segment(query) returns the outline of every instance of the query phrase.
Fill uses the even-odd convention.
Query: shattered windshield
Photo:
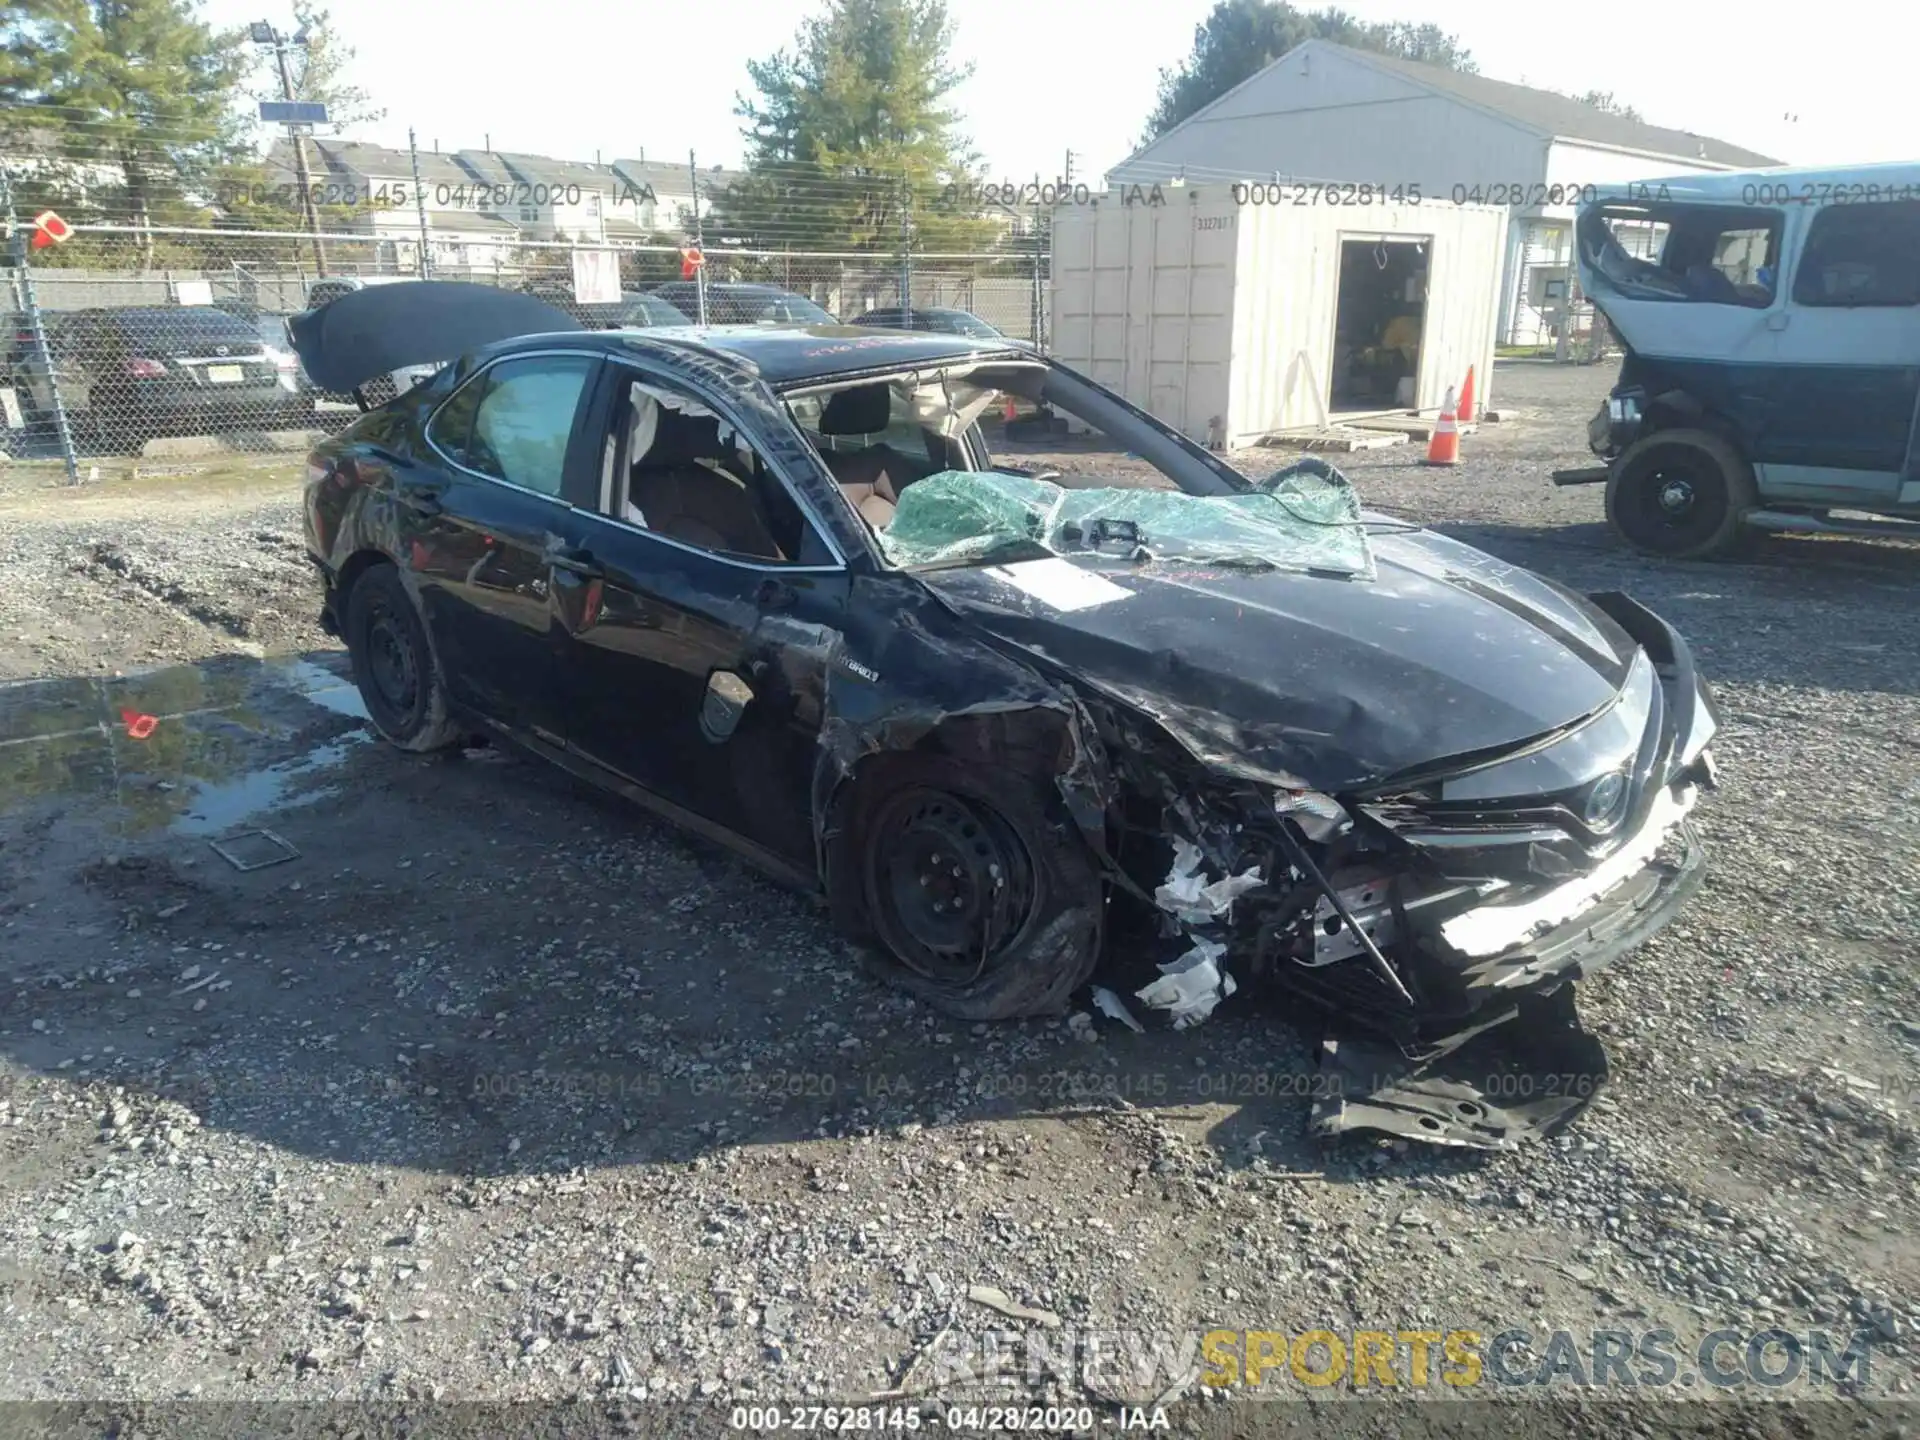
[[[1310,456],[1256,484],[1192,441],[1156,425],[1083,377],[1041,363],[1001,361],[946,371],[859,382],[787,396],[787,408],[890,563],[903,568],[989,565],[1050,556],[1094,556],[1140,564],[1165,560],[1373,578],[1369,525],[1353,487],[1336,468]]]
[[[1133,488],[1067,489],[1048,481],[999,472],[943,471],[912,484],[899,498],[890,525],[877,533],[883,551],[893,563],[906,567],[990,562],[1037,549],[1057,555],[1094,554],[1139,561],[1184,560],[1218,565],[1309,570],[1372,578],[1373,559],[1356,494],[1348,482],[1295,467],[1248,494],[1206,496]]]

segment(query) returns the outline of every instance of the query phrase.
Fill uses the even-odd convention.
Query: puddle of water
[[[362,720],[369,718],[364,703],[354,683],[313,662],[300,657],[292,657],[274,663],[275,667],[286,676],[294,689],[310,702],[339,714]]]
[[[341,765],[356,747],[373,738],[366,731],[352,733],[318,747],[298,759],[255,771],[221,783],[201,785],[187,811],[170,827],[173,833],[188,836],[217,836],[268,810],[284,810],[308,805],[338,793],[337,787],[323,786],[294,795],[287,793],[295,780]]]
[[[311,723],[316,708],[361,721],[367,716],[354,685],[323,665],[294,655],[268,661],[224,656],[199,665],[169,667],[112,678],[64,678],[11,684],[0,690],[0,812],[25,801],[57,796],[116,805],[119,829],[132,834],[171,824],[179,834],[214,834],[275,806],[309,803],[329,792],[291,794],[295,781],[339,764],[369,733],[355,732],[289,760],[263,767],[256,763],[261,743]],[[123,711],[158,720],[144,740],[129,734]]]

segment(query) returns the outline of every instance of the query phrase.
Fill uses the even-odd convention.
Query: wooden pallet
[[[1408,434],[1374,430],[1370,431],[1342,425],[1300,427],[1276,432],[1261,439],[1259,444],[1264,447],[1347,453],[1388,447],[1408,443]]]
[[[1401,415],[1389,415],[1356,419],[1347,423],[1362,429],[1400,434],[1409,439],[1430,440],[1439,417],[1412,413]],[[1458,434],[1464,436],[1477,432],[1479,421],[1457,425]]]

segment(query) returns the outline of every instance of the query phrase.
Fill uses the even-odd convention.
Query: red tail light
[[[152,359],[135,357],[127,360],[125,364],[125,373],[128,378],[141,379],[163,378],[168,372],[164,362]]]

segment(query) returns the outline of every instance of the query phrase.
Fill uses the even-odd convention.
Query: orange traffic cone
[[[1474,388],[1474,367],[1470,365],[1465,381],[1460,392],[1457,419],[1460,424],[1464,425],[1473,422],[1475,405]]]
[[[1428,452],[1423,464],[1431,466],[1453,466],[1459,464],[1459,437],[1457,425],[1455,394],[1453,388],[1449,387],[1442,409],[1433,431]]]

